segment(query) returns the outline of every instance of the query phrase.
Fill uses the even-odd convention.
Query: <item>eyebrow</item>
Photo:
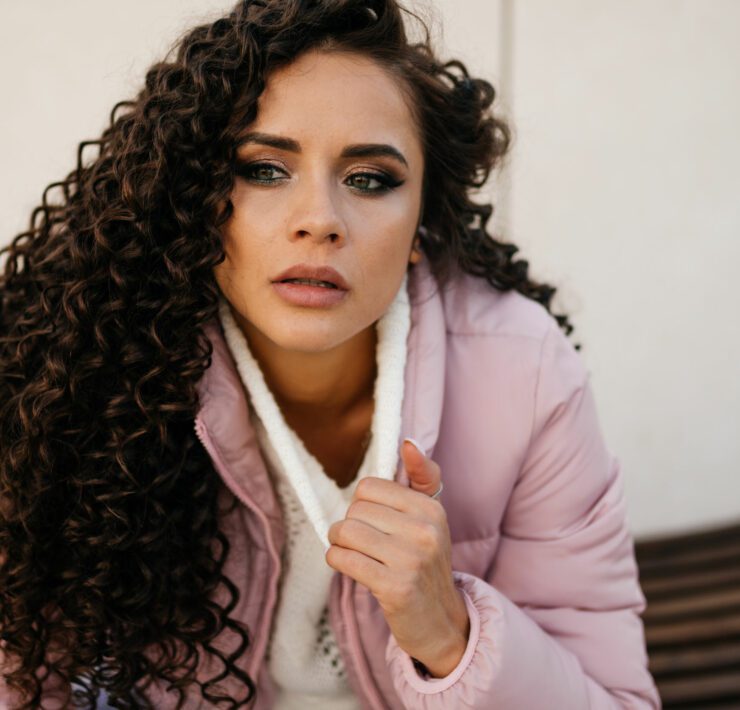
[[[346,158],[369,157],[390,157],[401,163],[408,168],[408,162],[399,150],[389,144],[382,144],[369,143],[365,144],[354,144],[346,146],[339,157]],[[259,132],[252,132],[247,134],[239,141],[239,145],[250,144],[259,144],[290,152],[300,153],[302,149],[298,142],[290,138]]]

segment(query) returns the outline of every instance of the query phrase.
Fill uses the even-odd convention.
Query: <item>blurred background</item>
[[[645,619],[651,665],[667,707],[740,708],[740,330],[738,277],[740,259],[740,2],[734,0],[416,0],[407,3],[432,23],[438,48],[447,56],[464,59],[472,74],[490,79],[497,91],[496,112],[511,123],[515,140],[506,162],[479,197],[496,205],[491,227],[498,237],[517,244],[534,277],[557,286],[554,311],[569,313],[591,376],[605,438],[623,464],[630,528],[636,537],[642,584],[649,602]],[[216,17],[232,4],[223,0],[80,0],[23,2],[0,3],[0,77],[5,107],[0,115],[0,246],[24,229],[45,185],[66,175],[75,165],[78,142],[100,136],[115,102],[135,95],[146,71],[190,25]]]
[[[462,57],[473,74],[490,79],[497,90],[498,111],[514,128],[514,144],[506,164],[480,196],[496,205],[492,225],[497,235],[520,246],[534,276],[556,284],[555,310],[570,313],[591,375],[606,439],[624,466],[631,529],[639,536],[729,522],[740,518],[740,301],[740,42],[740,3],[735,0],[469,0],[420,0],[409,4],[433,23],[437,44],[449,56]],[[0,80],[5,100],[0,119],[0,244],[24,229],[45,185],[64,176],[75,164],[78,142],[99,136],[115,103],[136,93],[146,70],[186,28],[231,6],[223,0],[68,0],[64,4],[45,0],[33,3],[2,3]]]
[[[623,463],[631,529],[639,536],[732,521],[740,516],[740,293],[737,284],[740,242],[740,1],[720,0],[417,0],[408,4],[432,22],[438,46],[449,56],[462,57],[473,74],[487,78],[496,86],[498,112],[510,122],[516,135],[507,163],[483,193],[496,207],[492,223],[497,235],[518,244],[534,275],[559,287],[554,306],[572,315],[575,339],[590,370],[607,442]],[[78,142],[99,136],[115,103],[136,93],[146,70],[189,25],[214,17],[232,4],[223,0],[68,0],[64,3],[43,0],[32,3],[5,2],[0,5],[0,77],[5,107],[0,115],[0,245],[23,229],[45,186],[74,167]]]

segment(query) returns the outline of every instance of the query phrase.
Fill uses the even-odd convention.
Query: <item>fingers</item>
[[[405,438],[401,447],[401,457],[409,479],[409,484],[412,489],[431,497],[439,490],[441,479],[441,469],[432,459],[428,458],[413,439]]]
[[[361,500],[373,502],[416,517],[427,517],[433,513],[433,508],[440,504],[435,500],[431,499],[429,495],[401,485],[395,481],[386,480],[376,477],[368,476],[358,481],[352,501]]]
[[[372,557],[355,550],[332,544],[325,554],[325,558],[328,565],[337,571],[347,575],[368,588],[373,594],[377,593],[378,584],[385,581],[387,570],[386,566]]]
[[[356,551],[365,555],[382,564],[389,564],[394,553],[392,536],[381,531],[373,525],[359,520],[349,518],[333,523],[330,527],[328,533],[328,539],[332,546]]]
[[[330,546],[326,554],[326,562],[336,570],[348,575],[368,587],[378,600],[383,588],[397,590],[399,573],[408,577],[410,571],[424,569],[425,561],[439,555],[440,543],[444,536],[442,530],[449,537],[445,512],[440,502],[430,497],[440,489],[441,474],[440,467],[420,451],[412,440],[403,441],[401,449],[402,462],[409,478],[409,486],[404,486],[395,481],[372,477],[366,477],[358,481],[351,503],[343,520],[335,522],[328,531]]]
[[[362,499],[355,499],[347,509],[345,519],[354,519],[372,526],[384,533],[391,535],[403,535],[405,531],[405,525],[410,516],[388,506]]]
[[[399,512],[386,506],[361,500],[352,502],[346,518],[331,525],[328,532],[328,539],[331,544],[330,550],[337,547],[359,553],[383,565],[394,569],[415,567],[414,562],[423,552],[428,552],[438,537],[437,531],[440,526],[436,520],[432,521]],[[334,550],[326,560],[332,567],[339,558],[348,559],[347,556]]]

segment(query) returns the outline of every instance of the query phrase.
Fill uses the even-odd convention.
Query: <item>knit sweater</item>
[[[306,448],[293,429],[288,426],[226,301],[221,299],[219,314],[225,337],[248,396],[251,423],[254,427],[286,521],[287,539],[283,554],[283,570],[280,582],[280,594],[267,654],[270,673],[278,690],[276,710],[306,710],[313,707],[328,710],[354,710],[360,706],[347,682],[344,666],[328,621],[327,604],[329,587],[334,571],[326,562],[325,553],[329,546],[327,532],[332,523],[344,518],[358,481],[368,475],[392,480],[397,467],[406,356],[406,340],[410,324],[410,308],[405,280],[388,310],[377,322],[376,376],[370,443],[356,477],[347,487],[341,488],[328,476],[319,462]]]

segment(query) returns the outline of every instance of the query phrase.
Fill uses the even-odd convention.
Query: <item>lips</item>
[[[272,279],[273,283],[285,282],[291,279],[307,279],[315,281],[325,282],[340,290],[345,291],[349,291],[349,286],[343,277],[334,269],[328,266],[315,266],[308,264],[296,264]]]

